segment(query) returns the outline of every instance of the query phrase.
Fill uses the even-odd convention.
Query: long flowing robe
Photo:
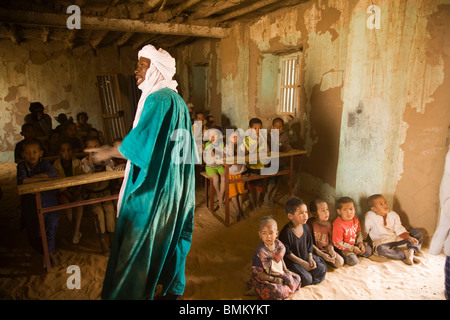
[[[163,286],[162,296],[168,293],[180,295],[184,292],[185,282],[185,260],[191,245],[195,202],[195,181],[194,168],[196,161],[196,153],[190,151],[194,145],[190,118],[187,106],[180,96],[170,89],[165,88],[152,93],[147,97],[138,123],[123,140],[119,150],[130,162],[130,172],[124,188],[123,197],[102,291],[102,299],[153,299],[157,283]],[[172,137],[176,129],[183,129],[190,134],[182,144]],[[185,153],[186,161],[174,161],[172,153],[176,156],[180,153],[180,145]]]

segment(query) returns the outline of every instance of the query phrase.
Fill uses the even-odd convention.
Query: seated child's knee
[[[354,254],[352,254],[346,257],[346,261],[345,261],[349,266],[353,266],[358,264],[359,262],[358,257]]]

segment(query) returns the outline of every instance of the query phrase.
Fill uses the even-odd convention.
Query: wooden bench
[[[75,207],[89,205],[106,201],[118,199],[118,194],[104,197],[86,200],[49,207],[43,208],[41,202],[41,192],[80,185],[88,184],[103,181],[124,178],[124,171],[105,171],[91,174],[87,174],[70,177],[61,178],[47,181],[18,185],[18,191],[19,195],[30,194],[34,194],[35,196],[38,217],[42,239],[44,258],[47,271],[51,270],[51,266],[48,249],[47,240],[45,229],[44,214],[48,212],[52,212]]]
[[[306,154],[305,150],[292,149],[291,151],[282,153],[270,153],[266,156],[257,157],[262,161],[278,158],[289,157],[290,159],[289,169],[281,170],[274,174],[269,175],[253,174],[248,174],[244,173],[241,178],[235,179],[229,179],[229,166],[234,163],[238,163],[238,159],[236,156],[233,158],[224,159],[223,164],[225,170],[224,177],[225,181],[224,200],[225,204],[224,208],[225,212],[225,220],[215,214],[214,201],[214,196],[215,190],[212,182],[212,178],[207,175],[205,171],[200,173],[205,179],[205,193],[206,203],[209,210],[212,213],[228,227],[230,224],[230,214],[229,205],[230,201],[229,196],[229,185],[236,182],[242,182],[265,179],[276,176],[285,175],[289,175],[289,195],[292,195],[293,183],[294,156]],[[250,163],[251,158],[247,155],[245,158],[245,163]],[[207,193],[209,188],[209,194]]]

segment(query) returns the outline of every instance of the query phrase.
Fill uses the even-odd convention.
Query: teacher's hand
[[[123,157],[120,153],[117,148],[106,145],[105,145],[98,148],[88,148],[83,151],[86,152],[90,153],[92,158],[95,163],[99,163],[103,161],[105,161],[113,157],[123,158]]]

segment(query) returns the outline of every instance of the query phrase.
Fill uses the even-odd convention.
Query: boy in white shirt
[[[422,232],[418,229],[412,229],[408,232],[402,224],[399,215],[395,212],[390,210],[385,198],[380,194],[374,194],[368,198],[368,205],[371,210],[366,213],[365,220],[365,228],[373,243],[374,252],[378,255],[390,259],[401,260],[409,265],[421,262],[413,255],[420,250],[423,239]]]

